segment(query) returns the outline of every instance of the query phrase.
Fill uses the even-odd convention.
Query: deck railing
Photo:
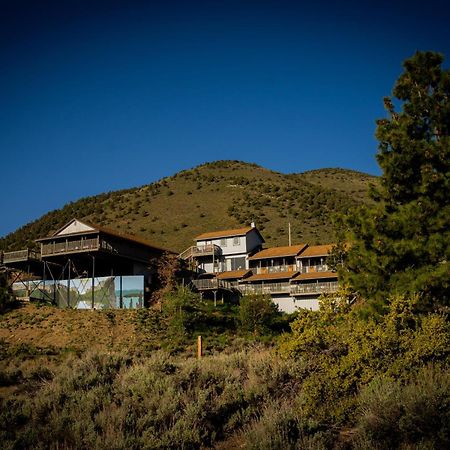
[[[193,280],[192,282],[199,291],[204,290],[226,289],[230,290],[236,288],[238,283],[234,282],[230,282],[225,280],[219,280],[215,278],[211,279],[201,279]]]
[[[100,242],[98,237],[92,238],[72,241],[56,242],[44,243],[41,248],[42,256],[46,256],[83,251],[96,250],[100,249]]]
[[[266,267],[257,267],[256,269],[256,273],[259,274],[277,273],[284,272],[295,271],[297,270],[296,265],[292,264],[292,265],[285,264],[287,265],[281,265]]]
[[[241,284],[238,289],[244,294],[268,294],[285,293],[290,294],[290,284],[285,282],[280,282],[278,283],[251,284]]]
[[[321,272],[325,272],[329,270],[328,266],[326,264],[322,264],[320,265],[302,266],[302,273]]]
[[[194,257],[199,256],[220,255],[222,251],[220,247],[214,244],[206,244],[204,245],[199,245],[190,247],[184,251],[179,255],[180,258],[185,260]]]
[[[300,284],[291,284],[291,295],[301,295],[323,293],[332,293],[337,291],[338,287],[338,281],[333,281],[331,282],[308,283]]]
[[[30,260],[40,260],[40,256],[39,253],[33,250],[29,249],[25,249],[23,250],[7,252],[3,253],[3,263],[7,264],[8,263],[18,262]]]

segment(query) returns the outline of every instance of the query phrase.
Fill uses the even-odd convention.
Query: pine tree
[[[378,162],[383,172],[379,186],[372,188],[373,206],[361,208],[358,213],[347,217],[345,222],[351,247],[348,253],[342,277],[352,289],[366,299],[387,299],[390,294],[416,292],[422,294],[424,305],[428,302],[448,306],[450,285],[450,140],[449,136],[450,120],[450,70],[442,70],[443,55],[432,52],[419,52],[403,63],[404,71],[395,84],[393,95],[397,101],[385,97],[384,102],[389,117],[377,121],[376,135],[379,141]],[[398,113],[394,108],[398,103],[400,108]]]

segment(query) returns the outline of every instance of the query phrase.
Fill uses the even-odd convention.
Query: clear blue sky
[[[0,0],[0,143],[1,159],[0,236],[56,208],[84,196],[148,183],[204,162],[220,159],[240,159],[283,172],[296,172],[325,167],[341,167],[379,174],[376,162],[375,119],[384,116],[382,97],[389,94],[401,70],[401,62],[418,50],[439,50],[450,59],[450,14],[446,1],[373,2],[233,1],[115,1],[77,0],[41,1]]]

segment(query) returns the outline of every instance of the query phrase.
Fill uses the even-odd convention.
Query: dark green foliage
[[[450,293],[450,139],[449,135],[450,119],[450,71],[441,69],[443,58],[440,54],[419,52],[404,63],[404,71],[394,87],[393,95],[403,105],[400,112],[395,111],[393,102],[389,97],[384,100],[389,117],[378,121],[377,136],[380,143],[377,158],[383,172],[380,187],[372,190],[371,196],[375,203],[370,207],[362,207],[357,214],[353,213],[346,218],[345,225],[351,232],[347,237],[352,244],[346,263],[346,270],[342,274],[353,290],[368,299],[383,299],[394,293],[418,292],[424,295],[424,302],[448,306]]]
[[[302,229],[302,239],[311,243],[318,241],[324,243],[333,240],[330,224],[330,216],[336,212],[343,212],[368,200],[366,194],[368,183],[374,177],[341,169],[327,169],[299,174],[286,175],[270,171],[256,165],[233,161],[223,161],[217,163],[209,163],[148,185],[81,199],[49,213],[37,220],[0,239],[0,250],[15,250],[36,245],[34,240],[55,231],[74,217],[89,222],[132,234],[140,235],[157,245],[181,251],[192,244],[192,237],[206,231],[224,228],[235,228],[249,224],[253,219],[264,231],[268,245],[287,245],[287,234],[275,234],[277,227],[287,228],[287,223],[291,222],[293,232]],[[155,222],[153,227],[149,227],[149,222]],[[351,189],[358,193],[351,193]]]
[[[449,443],[448,426],[448,415],[436,419],[448,406],[449,399],[448,382],[441,387],[442,379],[449,376],[450,328],[447,318],[439,314],[421,314],[417,312],[418,298],[395,297],[391,299],[388,313],[378,321],[359,317],[359,305],[352,307],[342,300],[346,297],[341,293],[341,299],[325,298],[320,311],[301,311],[292,325],[292,336],[287,336],[281,348],[282,353],[305,363],[302,381],[301,409],[305,417],[323,424],[328,428],[360,421],[361,431],[360,437],[374,442],[360,448],[377,448],[377,444],[382,443],[381,448],[398,448],[395,444],[424,440],[428,442],[439,442],[439,449]],[[368,392],[380,376],[388,383],[394,383],[397,397],[391,398],[386,391],[377,408],[377,400],[365,394],[358,399],[359,391]],[[431,365],[440,373],[435,378],[431,377],[432,370],[417,375],[417,371]],[[429,376],[429,381],[420,381],[420,376]],[[420,405],[428,400],[429,409]],[[417,387],[417,396],[413,398],[413,393]],[[381,428],[386,428],[386,434],[381,433]],[[416,435],[412,435],[414,427]]]
[[[242,329],[252,333],[255,335],[260,335],[269,332],[274,323],[279,315],[277,306],[272,301],[269,295],[256,294],[254,295],[246,295],[241,298],[239,308],[239,318]]]
[[[384,377],[378,378],[372,382],[362,391],[358,401],[361,414],[357,428],[358,432],[357,439],[366,448],[384,448],[389,449],[407,445],[416,448],[444,449],[450,447],[450,378],[447,373],[435,368],[426,367],[419,370],[417,374],[413,374],[410,381],[406,384]]]
[[[13,303],[13,298],[10,292],[9,291],[7,281],[6,274],[0,272],[0,313],[1,313],[7,310]]]

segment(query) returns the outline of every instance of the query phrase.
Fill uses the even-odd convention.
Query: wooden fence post
[[[202,358],[202,336],[198,336],[197,339],[197,358],[200,359]]]

